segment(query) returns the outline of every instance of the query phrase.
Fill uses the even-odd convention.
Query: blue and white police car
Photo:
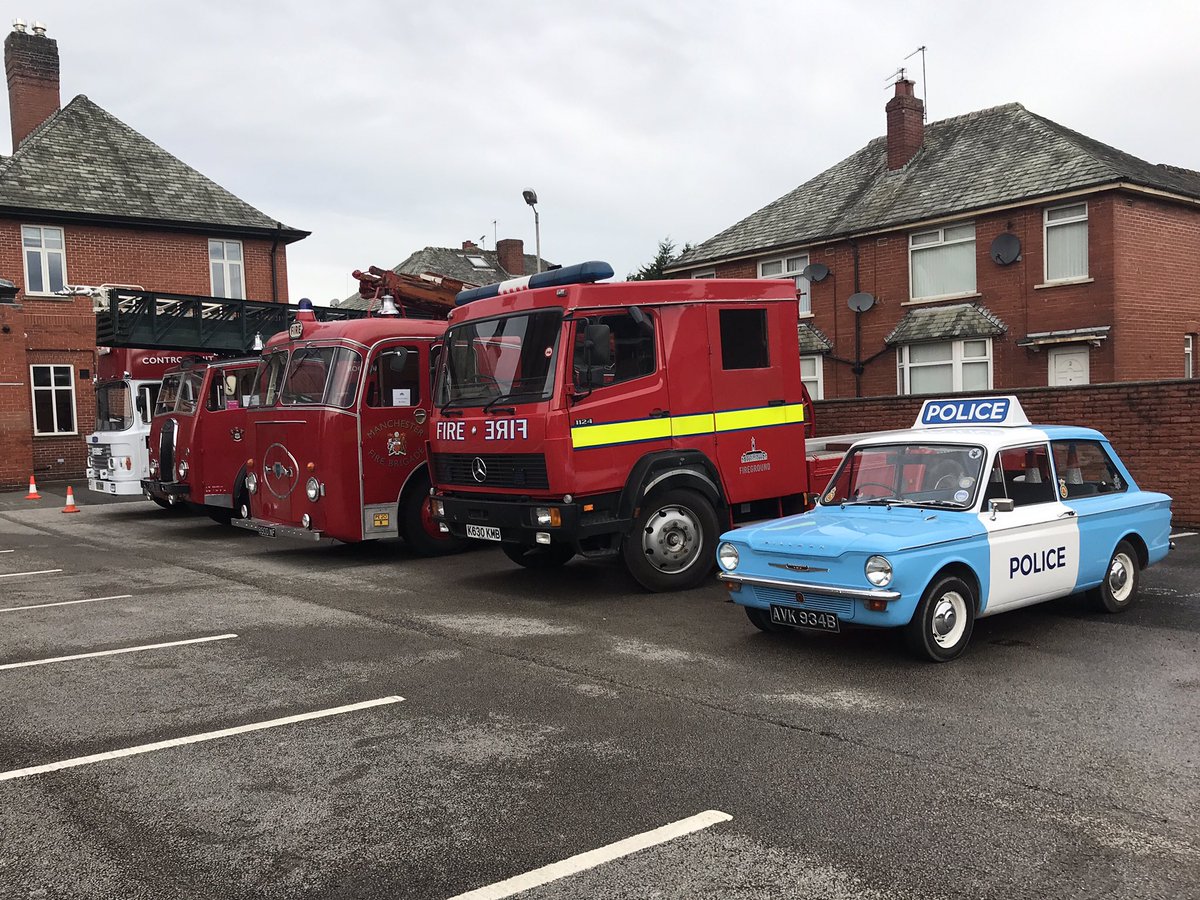
[[[1095,429],[1069,426],[1032,427],[1015,396],[926,400],[912,429],[871,435],[854,443],[813,511],[724,533],[718,546],[719,577],[756,627],[769,631],[796,628],[838,632],[846,625],[904,629],[908,643],[919,656],[942,662],[960,656],[972,635],[974,619],[1086,590],[1108,612],[1121,612],[1136,599],[1140,570],[1163,559],[1170,548],[1170,496],[1140,490],[1106,438]]]

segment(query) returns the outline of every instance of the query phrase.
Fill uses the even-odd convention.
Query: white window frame
[[[974,221],[952,223],[936,228],[930,228],[910,233],[908,244],[909,282],[909,302],[924,302],[975,295],[978,291],[978,273],[973,252],[972,283],[968,288],[950,293],[938,295],[917,296],[914,287],[914,276],[913,255],[929,249],[968,243],[976,245],[977,236]],[[963,227],[970,226],[972,230],[970,238],[965,237],[946,239],[946,231]],[[915,244],[916,238],[936,234],[938,239],[927,243]]]
[[[246,277],[244,244],[240,240],[208,239],[208,259],[212,296],[233,299],[246,299]],[[230,286],[230,269],[233,265],[240,269],[240,277],[241,290],[240,295],[235,295]],[[239,260],[229,260],[227,247],[235,244],[239,249]],[[213,276],[213,265],[219,265],[222,273],[222,283],[219,287]],[[219,260],[213,257],[213,247],[216,243],[222,246],[222,256]]]
[[[1184,377],[1190,379],[1195,377],[1195,336],[1187,333],[1184,337]]]
[[[952,382],[951,393],[962,392],[962,367],[964,363],[978,363],[986,360],[988,373],[986,390],[992,390],[994,386],[994,350],[991,337],[969,337],[943,341],[923,342],[921,343],[952,344],[952,354],[949,363],[952,368]],[[912,344],[905,344],[897,348],[897,391],[900,395],[911,396],[911,369],[948,365],[946,360],[924,363],[913,363],[909,361],[909,350]],[[964,357],[965,342],[985,341],[986,345],[986,357]]]
[[[65,232],[63,228],[55,226],[27,225],[22,224],[21,229],[21,251],[25,280],[24,284],[26,295],[39,296],[54,296],[55,292],[50,282],[49,256],[56,255],[60,258],[63,288],[69,284],[67,273],[65,243]],[[29,255],[32,251],[38,255],[41,280],[46,290],[34,291],[30,289]],[[50,249],[45,246],[46,232],[58,232],[61,249]],[[35,232],[39,245],[35,247],[25,246],[26,237],[33,237]]]
[[[1059,226],[1089,222],[1089,210],[1087,201],[1077,202],[1046,207],[1043,212],[1043,281],[1047,284],[1067,283],[1089,279],[1090,267],[1090,223],[1086,232],[1088,251],[1084,258],[1085,270],[1080,274],[1075,274],[1055,279],[1049,278],[1049,244],[1050,230]],[[1083,206],[1083,213],[1074,217],[1061,219],[1050,222],[1050,212],[1079,206]]]
[[[824,400],[823,379],[823,354],[804,354],[800,356],[802,381],[807,386],[812,385],[816,388],[809,387],[809,394],[811,401]],[[804,361],[810,359],[815,362],[815,379],[808,379],[804,377],[803,368]]]
[[[716,278],[716,273],[715,269],[706,269],[694,271],[690,277],[694,279],[699,279],[703,278],[708,279]]]
[[[68,364],[33,364],[29,366],[32,408],[31,413],[34,436],[49,436],[54,437],[78,435],[78,412],[75,388],[75,367]],[[55,394],[64,390],[70,390],[73,425],[72,430],[66,431],[58,430],[58,412]],[[39,392],[51,393],[51,413],[56,431],[38,431],[37,398]],[[34,371],[42,368],[50,370],[50,386],[37,386]],[[54,373],[55,369],[65,369],[69,371],[68,386],[55,386]]]
[[[796,285],[799,314],[801,318],[812,317],[811,300],[811,286],[808,279],[803,277],[802,272],[810,264],[810,254],[806,251],[763,260],[758,263],[758,278],[791,279]],[[779,273],[764,274],[764,268],[778,264],[780,268]]]

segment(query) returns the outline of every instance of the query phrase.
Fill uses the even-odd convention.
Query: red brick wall
[[[25,343],[25,317],[22,307],[0,303],[0,488],[18,486],[26,482],[32,472],[31,415]],[[25,472],[23,482],[19,472]]]
[[[1109,337],[1090,351],[1090,381],[1095,384],[1113,381],[1176,378],[1183,374],[1183,334],[1200,331],[1200,210],[1116,191],[1086,196],[1089,218],[1089,282],[1044,287],[1043,204],[975,217],[977,297],[945,301],[937,305],[976,301],[1005,323],[1008,332],[993,339],[994,388],[1046,386],[1049,380],[1047,353],[1017,346],[1016,342],[1030,333],[1091,326],[1112,326]],[[929,304],[909,304],[908,229],[858,240],[858,290],[873,293],[878,303],[861,317],[861,359],[869,359],[860,383],[862,397],[896,394],[896,352],[883,342],[907,311],[928,308]],[[833,357],[855,359],[855,315],[845,304],[856,288],[854,250],[844,241],[810,249],[810,260],[828,265],[831,275],[811,287],[813,318],[805,320],[834,340]],[[823,364],[825,397],[855,397],[852,366],[827,357]],[[1021,239],[1022,257],[1006,267],[993,263],[988,252],[994,237],[1008,230]],[[745,260],[717,266],[717,277],[757,277],[757,260]]]
[[[1200,470],[1200,432],[1188,411],[1200,408],[1200,379],[1014,390],[1031,422],[1038,424],[1067,424],[1096,428],[1109,439],[1141,488],[1165,492],[1173,497],[1174,525],[1200,526],[1200,482],[1192,474]],[[855,433],[912,427],[924,397],[877,397],[816,402],[814,416],[817,436]]]

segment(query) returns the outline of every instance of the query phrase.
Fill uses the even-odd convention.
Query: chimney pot
[[[32,26],[33,33],[40,37],[46,37],[46,28],[45,24],[39,21],[35,21]]]
[[[886,104],[887,128],[887,166],[889,170],[899,169],[908,163],[919,151],[923,145],[924,129],[924,102],[914,94],[914,82],[903,77],[895,83],[895,96]]]
[[[20,18],[16,18],[13,22],[13,31],[17,33],[25,33],[26,29],[26,24],[24,20]]]

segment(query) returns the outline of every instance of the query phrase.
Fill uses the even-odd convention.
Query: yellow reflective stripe
[[[785,411],[785,421],[788,423],[800,423],[805,421],[805,409],[804,404],[790,404],[784,407]]]
[[[716,427],[718,432],[757,427],[762,427],[785,424],[785,410],[784,406],[760,408],[720,412],[716,412]]]
[[[667,417],[629,422],[623,422],[573,427],[571,431],[573,449],[579,449],[611,444],[627,443],[660,438],[669,438],[671,434],[671,422]]]
[[[688,436],[713,433],[715,429],[715,418],[713,413],[707,413],[695,415],[671,417],[671,436]]]

